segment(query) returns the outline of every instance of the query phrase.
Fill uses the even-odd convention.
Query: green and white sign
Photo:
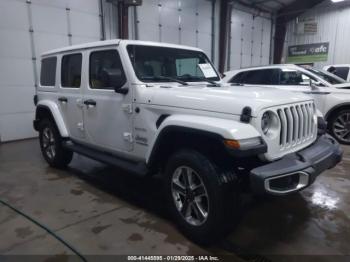
[[[328,41],[323,43],[319,43],[300,45],[289,46],[288,49],[288,53],[287,62],[290,63],[308,63],[326,61],[328,60],[328,55],[329,45]]]

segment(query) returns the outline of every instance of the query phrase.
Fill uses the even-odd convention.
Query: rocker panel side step
[[[64,147],[72,151],[90,158],[104,163],[110,165],[114,166],[139,176],[146,176],[149,172],[149,171],[145,163],[140,162],[136,162],[124,159],[114,155],[84,146],[85,145],[78,144],[69,140],[63,143],[63,147]]]

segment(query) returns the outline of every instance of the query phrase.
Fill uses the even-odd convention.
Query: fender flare
[[[158,129],[154,137],[154,141],[151,141],[149,149],[146,155],[146,163],[149,164],[152,160],[161,142],[163,136],[168,132],[177,129],[177,130],[182,129],[188,132],[196,132],[210,136],[223,139],[230,139],[237,140],[246,139],[254,137],[260,137],[260,134],[252,125],[228,119],[220,119],[212,117],[199,116],[193,115],[171,115],[166,118],[161,124]]]
[[[50,112],[53,119],[54,120],[59,131],[61,136],[64,137],[69,137],[69,133],[62,116],[57,105],[57,104],[52,101],[47,100],[43,100],[38,102],[36,109],[36,115],[39,108],[44,108]]]
[[[350,103],[349,102],[345,102],[345,103],[338,104],[334,106],[329,110],[328,111],[325,115],[324,117],[328,122],[328,118],[337,110],[343,107],[350,107]]]

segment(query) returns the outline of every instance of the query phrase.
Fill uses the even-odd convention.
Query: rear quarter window
[[[56,80],[56,71],[57,61],[57,57],[48,57],[50,58],[46,58],[42,59],[41,64],[40,84],[42,86],[55,86]]]
[[[349,72],[349,67],[335,67],[336,71],[335,70],[334,74],[341,78],[345,80],[347,80]]]

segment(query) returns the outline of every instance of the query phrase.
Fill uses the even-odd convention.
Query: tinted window
[[[113,83],[119,82],[120,83],[126,82],[126,79],[118,52],[115,50],[108,50],[104,51],[100,51],[92,52],[90,56],[90,69],[89,71],[90,87],[94,89],[114,89]]]
[[[244,81],[244,77],[246,74],[246,72],[243,72],[239,73],[233,77],[230,81],[230,83],[243,83]]]
[[[349,67],[335,67],[335,72],[332,73],[339,77],[345,80],[347,80],[348,75],[349,71]]]
[[[337,76],[326,71],[320,70],[313,68],[308,68],[307,70],[315,74],[319,77],[331,84],[339,84],[347,82],[343,79]]]
[[[43,86],[55,86],[56,71],[57,59],[56,57],[49,57],[51,58],[46,58],[42,59],[41,65],[41,69],[40,84]]]
[[[307,75],[297,70],[291,69],[282,69],[280,73],[280,80],[279,84],[282,85],[310,85],[310,77]]]
[[[241,73],[232,79],[231,82],[234,83],[250,84],[269,85],[277,84],[278,74],[278,70],[274,69],[264,69],[262,70],[253,70],[242,73]],[[238,82],[233,82],[235,81],[240,81]]]
[[[80,54],[73,54],[71,55],[67,55],[63,56],[62,60],[61,69],[61,87],[79,88],[81,84],[81,80],[82,60],[82,55]]]

